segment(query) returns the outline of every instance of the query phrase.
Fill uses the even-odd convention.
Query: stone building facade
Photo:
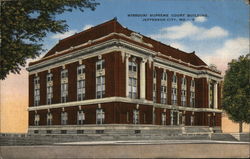
[[[194,52],[187,53],[125,28],[114,19],[59,41],[44,57],[37,61],[30,63],[28,68],[29,74],[29,128],[30,132],[38,133],[42,130],[48,133],[59,130],[63,133],[67,133],[68,129],[73,129],[79,132],[89,125],[94,125],[95,127],[99,125],[156,125],[169,126],[173,125],[180,126],[207,126],[221,128],[221,81],[222,77],[220,72],[214,67],[208,67]]]

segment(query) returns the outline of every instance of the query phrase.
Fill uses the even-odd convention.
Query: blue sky
[[[60,39],[81,31],[85,28],[96,25],[117,17],[119,22],[130,29],[172,46],[188,52],[195,51],[203,60],[209,64],[213,63],[217,65],[220,70],[225,70],[227,64],[230,60],[248,52],[249,48],[248,39],[249,41],[249,5],[246,4],[244,0],[135,0],[104,0],[95,0],[101,4],[93,11],[88,9],[83,12],[75,10],[72,12],[65,13],[56,17],[58,19],[65,19],[69,27],[69,31],[63,34],[48,34],[48,35],[44,42],[44,46],[48,50],[54,46],[58,41]],[[128,17],[128,14],[168,14],[169,18],[173,18],[170,14],[185,14],[184,17],[187,21],[179,21],[179,18],[174,17],[177,21],[143,21],[143,17]],[[195,19],[194,21],[187,18],[187,14],[206,14],[208,17],[200,17]],[[154,17],[158,19],[163,17]]]

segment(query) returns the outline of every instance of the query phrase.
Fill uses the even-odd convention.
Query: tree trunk
[[[243,121],[239,122],[239,133],[242,133],[243,129],[243,122],[241,122]]]

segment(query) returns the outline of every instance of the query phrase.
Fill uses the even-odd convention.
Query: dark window
[[[61,130],[61,134],[67,134],[67,130]]]
[[[84,134],[84,130],[77,130],[77,134]]]
[[[104,130],[96,130],[96,134],[104,134]]]
[[[37,134],[40,132],[38,130],[34,130],[34,133]]]
[[[141,132],[141,130],[135,130],[135,134],[140,134]]]
[[[47,130],[46,133],[48,134],[52,134],[52,130]]]

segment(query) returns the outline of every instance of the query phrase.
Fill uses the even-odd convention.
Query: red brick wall
[[[34,79],[35,75],[33,74],[31,75],[29,75],[29,107],[32,106],[34,106]]]
[[[61,76],[60,78],[61,74],[62,67],[61,66],[56,68],[51,69],[51,73],[53,74],[53,95],[52,102],[53,104],[60,103],[61,101]]]
[[[39,72],[38,75],[40,79],[40,105],[45,105],[47,104],[46,99],[47,87],[47,83],[46,78],[48,71],[42,71],[44,72]]]
[[[149,63],[150,62],[146,62],[146,69],[145,67],[146,71],[146,99],[149,100],[153,100],[153,62],[151,62],[151,67]]]
[[[157,93],[156,96],[156,103],[161,103],[161,80],[163,72],[163,69],[161,68],[155,67],[156,73],[156,90],[157,88],[156,93]]]
[[[182,74],[176,73],[177,79],[177,105],[181,105],[181,80],[183,76]]]
[[[168,81],[167,94],[167,100],[168,100],[167,104],[171,105],[171,102],[172,98],[171,100],[172,88],[172,84],[173,72],[168,70],[167,71],[168,78],[167,81],[168,79],[167,83]]]
[[[208,106],[208,88],[207,79],[205,78],[198,78],[200,79],[195,79],[195,106],[198,107],[203,107],[207,108]]]
[[[85,65],[85,69],[86,75],[85,80],[86,78],[86,88],[85,86],[86,96],[85,94],[86,99],[95,99],[96,97],[96,92],[95,94],[96,88],[96,62],[98,61],[98,57],[92,57],[94,58],[89,58],[83,61],[83,62]]]
[[[190,76],[186,76],[186,80],[187,84],[186,82],[187,86],[186,92],[187,90],[186,94],[187,92],[187,96],[185,97],[187,97],[186,102],[187,100],[187,106],[191,107],[190,106],[190,87],[192,78]]]
[[[79,66],[79,62],[78,61],[73,63],[72,63],[65,66],[66,69],[68,69],[68,100],[69,102],[74,101],[78,100],[77,99],[77,67]]]

